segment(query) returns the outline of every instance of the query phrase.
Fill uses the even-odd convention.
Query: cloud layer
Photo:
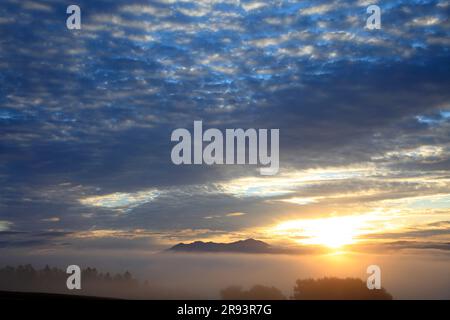
[[[67,3],[63,1],[26,1],[4,0],[0,22],[0,233],[2,246],[75,244],[83,233],[94,239],[112,237],[123,240],[131,232],[150,239],[144,245],[197,238],[237,238],[253,235],[268,237],[262,230],[281,221],[372,214],[391,218],[382,231],[384,239],[397,238],[389,228],[411,233],[410,228],[420,228],[415,240],[425,241],[422,228],[436,229],[429,224],[448,221],[450,206],[450,71],[448,1],[387,1],[382,2],[382,29],[371,31],[365,28],[367,2],[363,1],[245,1],[233,0],[171,1],[78,1],[82,11],[82,30],[67,30],[65,24]],[[191,128],[194,120],[202,120],[205,127],[226,128],[280,128],[280,174],[274,177],[260,177],[256,166],[174,166],[170,160],[170,131],[180,127]],[[446,242],[441,233],[437,242]]]

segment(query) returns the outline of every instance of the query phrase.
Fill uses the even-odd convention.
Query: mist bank
[[[450,266],[450,254],[440,251],[408,250],[410,251],[391,254],[367,254],[345,253],[300,255],[246,254],[215,253],[211,254],[185,253],[151,253],[139,251],[105,252],[95,252],[83,253],[76,251],[55,252],[49,251],[21,254],[11,252],[0,259],[0,266],[31,263],[38,268],[43,268],[46,264],[64,269],[69,265],[76,264],[83,268],[93,266],[105,272],[116,273],[131,272],[138,281],[147,281],[150,287],[155,290],[155,294],[164,293],[161,298],[219,299],[221,290],[229,286],[238,285],[244,288],[250,288],[256,284],[277,288],[287,297],[292,296],[294,282],[299,279],[331,277],[367,279],[366,268],[374,264],[380,266],[382,273],[382,285],[397,299],[450,299],[450,276],[448,271]]]

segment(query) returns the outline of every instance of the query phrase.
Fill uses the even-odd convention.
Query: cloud
[[[311,169],[303,171],[286,171],[277,176],[271,177],[244,177],[218,184],[218,188],[227,193],[237,197],[271,197],[289,194],[302,187],[329,181],[335,181],[365,177],[375,174],[373,168],[369,166],[367,167],[352,167]]]
[[[46,218],[42,219],[42,221],[49,222],[59,222],[60,220],[60,218],[58,217],[52,217],[50,218]]]
[[[395,239],[410,240],[408,241],[420,239],[433,240],[433,237],[436,242],[443,241],[448,241],[450,238],[450,221],[437,221],[437,222],[419,225],[411,226],[399,232],[381,233],[369,236],[367,237],[372,238]]]
[[[248,213],[240,212],[234,212],[226,214],[227,217],[234,217],[246,215]]]
[[[100,207],[115,209],[123,211],[128,211],[143,204],[151,202],[156,198],[157,198],[159,194],[158,190],[151,190],[141,191],[133,193],[115,193],[99,196],[94,196],[83,198],[79,200],[81,204],[89,206]]]
[[[0,221],[0,232],[3,232],[9,230],[12,224],[11,222],[7,221]]]
[[[437,25],[442,22],[441,21],[439,17],[433,16],[427,16],[418,18],[413,19],[410,23],[407,24],[410,26],[416,26],[425,27],[430,26]]]
[[[326,13],[332,10],[336,9],[337,5],[332,3],[333,4],[326,4],[315,6],[308,7],[300,10],[300,14],[305,15],[317,15]]]
[[[450,109],[448,35],[445,1],[392,1],[382,5],[383,28],[375,33],[365,29],[365,1],[322,2],[262,1],[160,1],[149,3],[141,1],[81,2],[82,30],[70,31],[65,28],[63,2],[7,1],[2,2],[4,13],[0,21],[2,38],[0,70],[0,221],[0,228],[30,234],[57,227],[66,232],[86,232],[94,230],[151,230],[172,236],[172,230],[192,230],[192,236],[245,235],[276,221],[367,213],[378,210],[395,219],[430,222],[448,217]],[[194,120],[203,120],[204,126],[220,128],[280,128],[280,175],[262,178],[252,166],[174,166],[170,160],[170,133],[178,127],[190,127]],[[62,244],[64,239],[48,236],[48,243]],[[196,230],[211,230],[202,234],[195,234]],[[246,215],[227,216],[239,212]]]
[[[46,4],[40,3],[33,1],[24,1],[22,5],[23,8],[27,10],[34,11],[39,11],[50,12],[53,10],[51,6]]]

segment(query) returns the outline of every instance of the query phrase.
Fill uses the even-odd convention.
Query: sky
[[[8,254],[97,250],[131,250],[155,252],[182,241],[233,241],[253,237],[275,245],[300,247],[306,250],[337,249],[346,246],[365,252],[388,252],[409,249],[446,251],[450,249],[450,1],[296,1],[290,0],[246,1],[232,0],[76,1],[81,9],[81,30],[66,29],[66,9],[73,1],[33,1],[3,0],[0,6],[0,244],[1,260],[8,261]],[[257,165],[175,166],[171,161],[171,132],[178,128],[193,129],[193,121],[202,120],[204,128],[280,128],[280,172],[275,176],[261,176]],[[369,3],[381,6],[381,30],[365,28]]]

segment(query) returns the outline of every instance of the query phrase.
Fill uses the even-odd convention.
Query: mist
[[[382,273],[382,286],[388,290],[395,299],[450,299],[450,273],[448,269],[450,255],[442,251],[429,251],[425,252],[417,250],[390,254],[368,254],[346,253],[299,255],[242,254],[217,254],[147,253],[139,251],[107,252],[93,252],[85,253],[68,251],[64,253],[44,252],[20,255],[16,253],[9,255],[7,262],[0,258],[0,266],[24,264],[29,263],[39,269],[46,265],[55,266],[65,270],[68,265],[77,264],[82,268],[95,267],[100,272],[119,273],[129,271],[136,280],[147,281],[152,291],[150,298],[175,299],[220,299],[220,290],[233,285],[248,288],[256,284],[277,287],[287,297],[291,296],[296,279],[330,277],[367,279],[366,268],[374,264],[380,266]],[[131,297],[119,287],[113,296],[126,298]]]

